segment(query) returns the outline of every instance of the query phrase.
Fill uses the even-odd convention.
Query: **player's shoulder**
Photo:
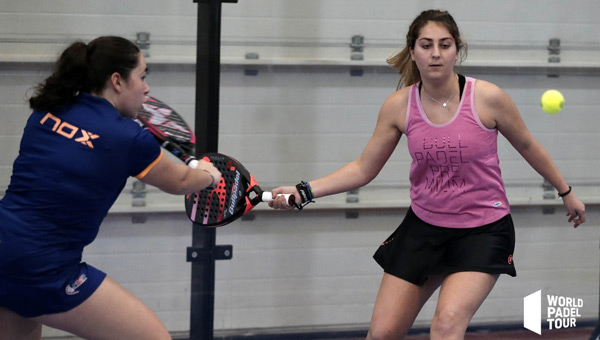
[[[513,120],[518,111],[513,101],[505,91],[497,85],[491,82],[483,80],[477,80],[475,86],[474,101],[475,99],[475,106],[481,120],[488,128],[492,128],[498,126],[498,122],[508,119]]]
[[[407,106],[411,86],[408,87],[404,87],[395,91],[395,92],[389,95],[385,101],[382,108],[392,108],[396,110],[401,108],[405,108]]]
[[[500,86],[493,82],[481,79],[476,79],[475,84],[475,91],[480,93],[481,94],[491,97],[501,96],[506,95],[506,93]]]
[[[403,132],[404,132],[404,124],[408,106],[409,97],[411,86],[400,89],[389,95],[381,107],[379,115],[379,124],[385,124],[391,127],[396,128]]]
[[[494,83],[489,81],[480,79],[476,79],[475,84],[475,94],[477,99],[487,105],[502,105],[505,101],[510,100],[507,94],[501,87]]]

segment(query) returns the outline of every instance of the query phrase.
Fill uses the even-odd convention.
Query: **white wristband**
[[[191,168],[194,169],[196,169],[199,162],[197,159],[193,159],[189,161],[187,165]]]

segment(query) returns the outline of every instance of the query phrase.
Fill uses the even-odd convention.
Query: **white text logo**
[[[546,295],[547,307],[546,311],[547,315],[548,329],[550,330],[576,327],[577,318],[581,317],[580,310],[584,304],[583,299],[563,296],[551,295]],[[524,303],[523,311],[524,311],[523,327],[541,336],[542,331],[542,292],[539,290],[527,296],[523,299]]]

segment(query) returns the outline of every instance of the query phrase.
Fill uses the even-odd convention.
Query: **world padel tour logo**
[[[571,297],[551,295],[547,295],[544,301],[546,304],[546,320],[549,330],[572,328],[577,327],[577,318],[581,317],[580,308],[583,308],[583,299]],[[542,316],[542,293],[540,289],[538,291],[529,295],[524,298],[524,328],[541,335],[542,333],[542,325],[543,321]]]

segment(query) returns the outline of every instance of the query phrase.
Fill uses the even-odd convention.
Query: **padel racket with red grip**
[[[230,223],[247,213],[260,203],[272,200],[272,193],[263,191],[255,179],[241,163],[232,157],[219,153],[207,153],[200,158],[211,163],[221,172],[222,176],[220,183],[215,187],[208,188],[186,196],[185,203],[186,213],[192,222],[208,227],[219,227]],[[295,202],[293,196],[285,195],[289,206]]]
[[[168,105],[157,99],[146,95],[146,100],[143,105],[136,118],[156,139],[162,147],[195,169],[196,162],[196,158],[194,157],[195,135],[193,131],[176,111]]]
[[[243,165],[231,157],[217,153],[210,153],[200,157],[206,161],[212,162],[222,174],[221,182],[215,187],[208,188],[194,194],[186,195],[185,204],[187,215],[194,222],[201,225],[212,227],[222,226],[231,222],[248,212],[261,201],[269,201],[273,198],[271,192],[264,192]],[[194,154],[195,134],[178,113],[168,105],[154,97],[146,96],[146,100],[136,119],[156,138],[161,146],[183,161],[192,168],[196,168],[198,162]],[[288,205],[293,204],[294,200],[287,195]]]

